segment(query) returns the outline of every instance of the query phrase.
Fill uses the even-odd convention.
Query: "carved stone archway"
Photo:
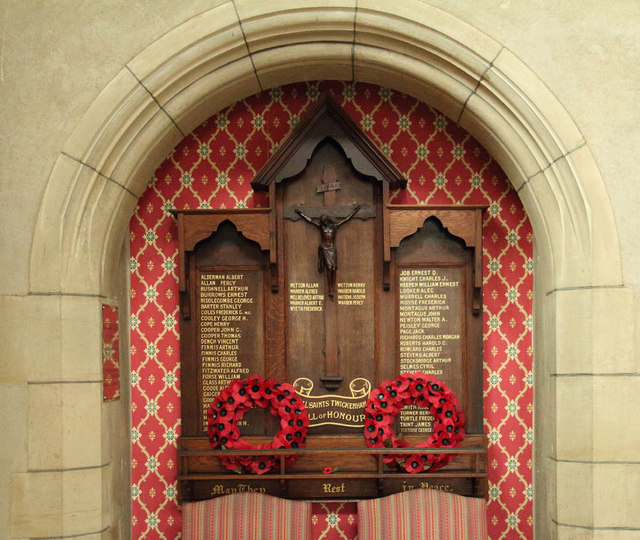
[[[184,23],[148,47],[124,67],[95,100],[61,151],[47,185],[32,247],[30,291],[34,296],[78,296],[86,299],[81,312],[60,320],[69,335],[83,332],[101,298],[114,296],[124,281],[121,250],[131,213],[152,172],[173,146],[202,121],[225,106],[265,88],[303,80],[346,79],[392,86],[442,111],[475,136],[498,161],[519,193],[533,225],[536,239],[535,357],[536,419],[535,467],[537,536],[554,538],[561,523],[593,527],[593,497],[580,501],[571,499],[571,478],[579,477],[587,492],[598,490],[590,462],[595,452],[593,394],[561,375],[594,373],[594,357],[612,338],[593,315],[603,310],[612,318],[625,313],[631,299],[622,285],[620,250],[613,215],[601,176],[580,131],[547,87],[508,49],[470,25],[418,0],[399,2],[358,2],[337,1],[329,9],[320,1],[308,1],[291,10],[287,2],[249,3],[226,2]],[[65,505],[51,505],[53,518],[63,524],[74,514],[72,491],[82,484],[83,496],[99,505],[118,474],[115,455],[110,461],[99,455],[88,465],[69,454],[57,478]],[[87,391],[87,404],[96,420],[81,440],[93,456],[104,444],[99,400],[92,397],[98,386],[84,374],[67,376]],[[72,534],[87,534],[101,529],[104,511],[75,517]],[[18,508],[37,489],[38,477],[26,472],[13,498]],[[583,415],[576,428],[564,429],[572,398],[579,399]],[[62,425],[73,413],[72,405],[55,412]],[[584,327],[570,329],[566,322],[579,311]],[[98,350],[89,360],[99,366]],[[33,444],[47,445],[47,440],[34,438]]]

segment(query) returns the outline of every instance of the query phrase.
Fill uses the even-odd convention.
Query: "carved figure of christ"
[[[317,219],[304,215],[300,209],[296,209],[295,212],[302,217],[305,221],[319,229],[321,234],[321,242],[318,249],[318,272],[327,274],[327,287],[329,297],[333,298],[335,292],[336,272],[338,268],[338,256],[335,241],[336,232],[339,227],[351,219],[359,211],[360,207],[358,204],[345,218],[337,222],[329,215],[323,214]]]

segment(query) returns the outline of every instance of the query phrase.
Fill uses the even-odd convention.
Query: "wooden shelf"
[[[328,480],[335,479],[342,479],[346,478],[350,479],[409,478],[414,479],[420,476],[420,474],[387,472],[377,473],[358,472],[348,473],[340,473],[340,472],[328,474],[318,473],[285,473],[272,472],[261,475],[250,475],[251,481],[270,480],[278,480],[282,479],[291,480],[318,479]],[[196,474],[182,475],[178,476],[176,480],[237,480],[248,475],[213,473],[215,474],[197,473]],[[423,476],[427,476],[431,478],[487,478],[488,472],[480,472],[476,473],[467,471],[457,471],[453,470],[446,472],[424,473]]]
[[[486,448],[482,447],[432,448],[409,447],[407,448],[351,448],[328,447],[324,448],[256,449],[247,450],[216,449],[192,450],[180,450],[178,456],[231,456],[235,455],[246,456],[264,456],[262,455],[277,456],[308,455],[344,453],[354,455],[376,455],[415,454],[428,455],[432,454],[481,455],[486,454]]]
[[[257,491],[290,498],[326,499],[346,498],[370,498],[418,487],[428,487],[471,496],[486,497],[488,481],[486,439],[482,436],[473,436],[470,441],[476,445],[448,449],[411,447],[407,448],[375,448],[340,446],[315,447],[298,449],[277,449],[226,450],[206,448],[207,439],[190,438],[182,439],[178,449],[179,472],[178,477],[180,501],[199,500],[238,491]],[[384,456],[422,455],[439,454],[455,454],[456,458],[450,464],[435,472],[409,473],[384,463]],[[276,469],[261,475],[250,473],[233,473],[223,467],[218,458],[224,456],[274,456],[278,462]],[[321,473],[326,465],[338,465],[340,470],[330,474]],[[285,469],[286,456],[299,456],[294,464]]]

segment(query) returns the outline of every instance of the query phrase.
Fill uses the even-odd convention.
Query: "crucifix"
[[[318,272],[326,273],[327,285],[327,293],[330,301],[325,304],[325,375],[320,378],[327,390],[334,390],[339,387],[343,379],[338,370],[338,331],[336,305],[334,299],[336,283],[336,273],[338,269],[338,254],[335,239],[338,228],[353,218],[360,209],[360,205],[351,208],[345,217],[345,208],[336,206],[336,192],[340,187],[334,167],[325,165],[321,177],[321,182],[316,189],[317,193],[323,193],[324,206],[315,212],[319,215],[307,215],[297,207],[294,212],[308,223],[319,229],[321,236],[321,242],[318,248]],[[334,211],[329,213],[329,208]]]
[[[361,206],[357,205],[348,216],[337,222],[328,214],[323,214],[317,219],[311,218],[302,213],[300,209],[296,209],[296,213],[306,221],[320,230],[321,236],[321,243],[318,248],[318,271],[321,273],[326,272],[327,276],[327,287],[329,297],[333,298],[335,291],[335,286],[336,272],[338,268],[338,260],[337,249],[335,245],[335,237],[338,228],[352,218],[359,210]]]

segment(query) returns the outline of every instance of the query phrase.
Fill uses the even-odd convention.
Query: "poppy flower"
[[[390,379],[385,379],[387,380],[382,381],[379,388],[386,390],[387,392],[391,392],[393,389],[395,381]]]
[[[414,399],[414,403],[417,407],[429,409],[429,412],[432,406],[431,401],[430,403],[428,394],[422,394],[420,395]]]
[[[309,426],[310,420],[306,409],[303,404],[302,408],[299,409],[299,413],[297,408],[294,411],[294,417],[297,428],[303,426],[307,427]],[[302,422],[302,424],[299,423]]]
[[[247,443],[241,438],[237,441],[232,441],[230,448],[233,448],[234,450],[247,449],[247,450],[252,449],[252,446]],[[250,467],[251,463],[254,458],[251,456],[240,456],[238,457],[234,456],[238,463],[246,469]]]
[[[409,401],[398,400],[394,400],[390,402],[386,411],[390,418],[389,424],[393,424],[395,420],[395,416],[401,411],[404,406],[412,403]]]
[[[393,456],[389,455],[384,455],[382,459],[383,463],[389,465],[395,462],[400,456],[394,455]]]
[[[268,398],[275,393],[277,385],[273,379],[265,379],[261,381],[264,389],[264,392],[267,397]]]
[[[281,449],[288,448],[289,446],[288,442],[286,440],[284,435],[280,432],[278,432],[274,437],[271,444],[272,444],[272,448],[277,449]]]
[[[409,393],[410,385],[407,384],[405,388],[401,390],[399,387],[397,390],[397,395],[395,398],[396,402],[405,403],[409,399],[411,399],[410,392]]]
[[[292,447],[294,442],[299,444],[304,439],[304,435],[306,435],[306,430],[299,429],[294,426],[288,426],[288,425],[275,434],[272,444],[272,448],[288,448]]]
[[[364,432],[365,438],[370,439],[376,436],[378,425],[374,418],[366,418],[365,421]]]
[[[379,424],[376,428],[375,434],[381,442],[391,438],[393,443],[396,437],[391,425],[385,424]]]
[[[226,404],[220,412],[224,415],[225,421],[229,422],[233,422],[237,423],[243,416],[246,411],[249,410],[249,407],[241,405],[230,405]]]
[[[284,428],[280,430],[282,431],[280,431],[284,436],[285,440],[290,443],[295,439],[299,438],[297,434],[300,431],[294,426],[287,426]]]
[[[428,472],[435,472],[440,469],[446,465],[450,462],[452,458],[448,456],[444,455],[435,454],[428,457],[431,458],[431,466],[429,467]]]
[[[292,396],[297,396],[295,389],[292,384],[286,383],[280,383],[280,387],[279,388],[282,393],[287,397]]]
[[[366,417],[368,417],[375,418],[380,412],[376,403],[375,403],[370,399],[367,403],[365,407],[365,413]]]
[[[294,426],[295,428],[295,421],[293,417],[284,417],[286,418],[281,418],[280,423],[280,425],[281,429],[285,429],[289,427],[293,428]]]
[[[285,419],[293,418],[293,410],[288,404],[281,402],[281,403],[277,410],[277,415],[281,418],[287,418]]]
[[[241,402],[246,401],[250,397],[244,380],[238,380],[233,381],[229,386],[230,392],[234,398],[236,402]]]
[[[262,456],[253,460],[250,467],[252,471],[259,475],[264,474],[271,470],[273,466],[273,459],[266,456]]]
[[[426,384],[423,380],[415,380],[413,384],[409,387],[409,395],[414,399],[424,399],[424,393],[427,389]]]
[[[405,448],[410,446],[408,442],[402,439],[396,438],[394,434],[389,442],[389,440],[385,441],[384,445],[391,443],[391,447],[396,448]],[[396,454],[392,455],[383,455],[383,462],[386,464],[390,464],[396,462],[400,462],[406,459],[408,455],[401,455]]]
[[[229,470],[237,472],[241,472],[242,468],[237,457],[233,456],[234,457],[221,457],[220,460],[225,467]]]
[[[334,467],[328,466],[322,470],[323,475],[324,474],[330,474],[334,472]]]
[[[216,430],[209,429],[208,432],[208,436],[211,447],[215,449],[219,448],[219,436]]]
[[[438,429],[443,430],[450,434],[453,438],[454,434],[454,430],[457,424],[453,418],[449,418],[441,416],[438,423]]]
[[[424,401],[426,406],[435,411],[440,405],[441,397],[439,393],[432,393],[427,387],[427,391],[424,394]]]
[[[243,381],[243,385],[246,381],[246,386],[244,386],[251,400],[258,401],[263,398],[264,394],[264,382],[260,376],[254,376]]]
[[[451,435],[445,431],[442,430],[435,433],[435,442],[434,447],[449,447],[453,444]]]
[[[396,389],[398,399],[405,400],[409,395],[409,391],[410,383],[407,377],[402,375],[394,382]]]
[[[404,467],[407,472],[412,473],[418,473],[422,471],[425,465],[424,458],[420,455],[414,455],[409,456],[405,461]]]
[[[238,460],[241,466],[246,469],[251,467],[251,464],[253,460],[253,457],[249,456],[241,456]]]
[[[230,441],[239,437],[239,431],[234,425],[230,424],[224,424],[222,429],[218,429],[218,435],[220,439],[220,444],[223,446],[228,446]]]

